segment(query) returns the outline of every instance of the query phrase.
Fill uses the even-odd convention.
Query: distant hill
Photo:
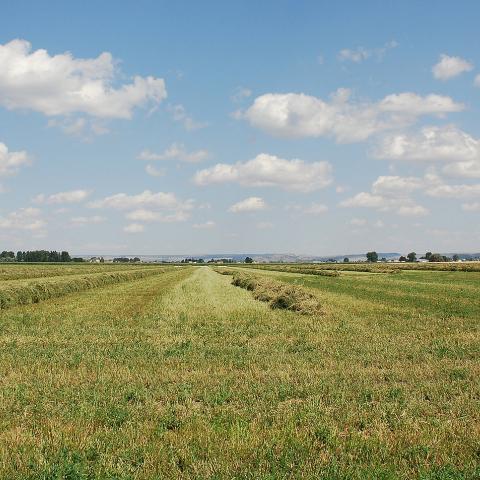
[[[233,253],[223,254],[212,253],[208,254],[194,255],[189,254],[183,255],[121,255],[127,257],[139,257],[142,261],[149,262],[179,262],[186,258],[201,258],[207,261],[211,259],[217,260],[220,259],[230,259],[241,263],[247,256],[252,258],[255,262],[262,263],[290,263],[311,262],[342,261],[346,256],[351,261],[357,261],[366,260],[366,254],[351,254],[331,256],[318,256],[300,255],[289,253],[282,254],[266,253]],[[386,253],[378,252],[379,258],[398,259],[401,254],[395,253]],[[110,260],[120,255],[102,255],[105,260]],[[99,255],[77,255],[86,259]]]
[[[333,261],[342,262],[346,256],[351,261],[366,261],[366,253],[347,254],[327,256],[319,256],[299,255],[291,253],[280,254],[268,253],[233,253],[223,254],[211,253],[209,254],[193,255],[189,254],[183,255],[121,255],[129,258],[138,257],[145,262],[179,262],[186,258],[201,258],[207,261],[211,259],[217,260],[222,259],[230,259],[239,262],[243,262],[246,257],[251,257],[256,263],[291,263],[324,262]],[[480,253],[447,253],[439,252],[443,255],[451,257],[456,254],[462,259],[468,260],[475,259],[480,259]],[[379,259],[384,258],[388,260],[397,260],[402,254],[394,252],[377,252]],[[96,256],[103,256],[105,260],[110,260],[120,255],[75,255],[87,259]],[[424,254],[418,253],[417,258]]]

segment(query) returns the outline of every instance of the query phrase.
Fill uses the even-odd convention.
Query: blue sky
[[[3,3],[0,36],[0,227],[0,249],[65,249],[78,254],[196,254],[211,252],[286,252],[325,255],[368,251],[480,251],[480,134],[478,100],[480,96],[479,7],[477,2],[377,2],[178,2],[12,2]]]

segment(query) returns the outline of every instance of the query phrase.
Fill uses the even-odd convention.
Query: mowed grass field
[[[288,479],[472,479],[480,477],[480,272],[411,271],[394,274],[347,272],[335,277],[241,268],[232,269],[298,287],[317,296],[322,310],[314,315],[270,308],[267,302],[256,300],[250,291],[231,285],[232,276],[219,274],[209,267],[169,267],[141,278],[124,278],[118,282],[63,294],[31,305],[12,305],[0,311],[0,479]],[[11,286],[26,276],[0,282]],[[31,266],[32,279],[38,266]]]

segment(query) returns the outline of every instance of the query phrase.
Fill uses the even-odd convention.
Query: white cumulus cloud
[[[146,164],[145,170],[148,175],[155,177],[161,177],[165,175],[166,171],[165,169],[158,169],[156,168],[152,165],[148,164],[147,166]]]
[[[31,159],[26,151],[21,151],[11,152],[5,144],[0,142],[0,176],[9,176],[17,174],[22,167],[27,166],[31,164]]]
[[[160,78],[135,76],[130,83],[114,88],[113,84],[120,76],[116,68],[117,64],[110,53],[104,52],[96,58],[87,59],[75,58],[70,52],[51,55],[44,49],[32,50],[31,44],[27,40],[16,39],[0,46],[0,104],[9,109],[33,110],[49,116],[69,115],[79,113],[101,118],[131,118],[134,108],[148,104],[158,105],[167,95],[164,80]]]
[[[0,229],[13,230],[20,230],[36,232],[43,231],[47,224],[43,219],[40,209],[29,207],[27,208],[22,208],[16,211],[10,213],[3,217],[0,217]]]
[[[185,221],[190,217],[190,213],[194,206],[194,200],[181,201],[173,193],[157,192],[153,192],[146,190],[136,195],[130,195],[123,193],[115,194],[89,203],[89,208],[101,208],[127,211],[126,216],[127,219],[135,222],[180,222]]]
[[[459,184],[455,185],[443,184],[440,184],[429,187],[426,192],[429,196],[433,197],[442,198],[452,198],[456,199],[465,198],[480,198],[480,184]]]
[[[418,134],[402,133],[385,136],[378,144],[374,151],[375,157],[398,161],[425,162],[444,162],[443,172],[449,175],[471,178],[480,178],[480,140],[464,132],[453,125],[429,126],[422,128]]]
[[[157,192],[152,192],[148,189],[143,192],[135,195],[130,195],[123,193],[114,194],[103,199],[94,201],[88,205],[92,208],[110,208],[122,210],[145,207],[155,207],[167,209],[177,208],[181,203],[173,193]]]
[[[141,152],[137,157],[139,160],[152,161],[175,160],[190,163],[197,163],[206,159],[211,155],[208,151],[204,149],[188,152],[183,144],[174,143],[161,153],[156,153],[146,149]]]
[[[259,197],[250,197],[232,205],[229,209],[229,211],[235,213],[252,212],[256,211],[265,210],[267,206],[263,199]]]
[[[407,197],[401,198],[395,198],[373,194],[369,192],[361,192],[354,196],[339,203],[341,207],[356,207],[371,208],[380,211],[393,211],[399,215],[404,216],[423,216],[428,214],[428,210],[423,206],[415,204],[414,201]]]
[[[440,56],[439,62],[432,67],[433,74],[436,79],[445,80],[455,77],[465,72],[469,72],[474,68],[473,64],[462,58],[457,56],[451,56],[444,54]]]
[[[428,210],[414,201],[412,197],[412,193],[422,193],[429,197],[436,198],[455,199],[480,198],[480,184],[448,184],[434,172],[430,172],[421,177],[381,176],[372,184],[371,192],[361,192],[356,195],[341,202],[340,207],[359,207],[370,208],[382,211],[391,211],[404,216],[422,216],[428,214]]]
[[[126,214],[126,218],[130,220],[148,222],[160,222],[165,223],[182,222],[187,220],[190,216],[189,209],[184,209],[180,208],[168,213],[145,209],[138,209],[133,211]]]
[[[270,93],[257,97],[249,108],[244,113],[238,112],[236,118],[245,118],[254,127],[276,136],[293,138],[331,136],[342,143],[365,141],[371,136],[382,132],[407,126],[413,124],[419,116],[428,115],[444,116],[446,113],[462,111],[465,105],[453,101],[450,97],[433,94],[422,96],[409,92],[389,95],[377,102],[356,102],[350,100],[351,92],[347,89],[338,89],[327,102],[320,98],[302,94],[290,93],[282,94]]]
[[[341,202],[339,206],[346,207],[360,207],[373,209],[387,212],[392,211],[401,216],[423,216],[429,214],[428,210],[424,207],[415,203],[411,197],[411,193],[420,189],[424,186],[425,181],[416,177],[380,176],[373,184],[370,192],[361,192]]]
[[[330,164],[324,161],[308,163],[298,159],[286,160],[273,155],[263,153],[258,155],[254,159],[244,162],[238,162],[234,164],[224,164],[220,163],[210,168],[198,171],[194,177],[194,182],[198,185],[203,185],[223,183],[237,183],[243,186],[254,187],[277,187],[288,190],[307,192],[323,188],[330,184],[332,180],[331,175],[332,168]]]
[[[55,193],[50,195],[40,194],[33,199],[34,203],[41,204],[61,204],[78,203],[84,201],[92,192],[81,189],[75,190]]]

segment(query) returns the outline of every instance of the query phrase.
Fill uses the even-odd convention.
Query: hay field
[[[396,274],[342,272],[338,277],[231,267],[244,278],[233,285],[231,275],[222,275],[206,267],[158,267],[158,272],[139,277],[132,274],[118,283],[99,283],[81,291],[63,292],[34,304],[10,306],[0,312],[0,478],[17,479],[319,479],[475,479],[479,474],[480,272],[406,271]],[[271,293],[315,299],[320,308],[308,313],[274,307]],[[82,272],[55,276],[66,284],[84,276],[109,275],[107,271]],[[254,277],[262,289],[259,297],[244,276]],[[23,279],[0,281],[12,285],[38,281]],[[54,275],[40,282],[55,283]]]

